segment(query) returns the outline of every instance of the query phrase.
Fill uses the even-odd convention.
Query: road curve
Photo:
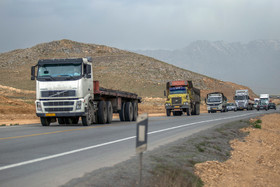
[[[83,176],[86,173],[104,167],[111,166],[135,156],[135,146],[136,122],[121,122],[115,121],[109,125],[98,125],[87,127],[80,125],[68,125],[60,126],[56,124],[49,127],[43,127],[39,124],[34,124],[9,127],[0,127],[0,187],[21,186],[57,186],[65,184],[71,179]],[[198,116],[162,117],[155,117],[149,118],[148,143],[148,151],[160,146],[191,135],[195,133],[217,125],[243,119],[245,119],[268,113],[279,112],[274,110],[264,111],[257,111],[244,111],[209,114],[202,114]]]

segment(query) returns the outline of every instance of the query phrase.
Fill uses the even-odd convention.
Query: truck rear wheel
[[[107,123],[111,123],[112,122],[113,114],[113,110],[112,106],[111,101],[107,101],[106,103],[107,107]]]
[[[93,111],[93,107],[91,103],[88,103],[88,110],[86,116],[82,116],[82,122],[83,126],[88,126],[92,124],[93,122],[93,118],[94,116]]]
[[[42,126],[49,126],[50,125],[51,119],[49,118],[44,117],[40,117],[40,119]]]
[[[107,112],[108,114],[107,106],[105,101],[101,101],[99,102],[98,111],[98,122],[101,124],[105,124],[107,121]]]
[[[132,103],[133,107],[133,117],[132,121],[136,121],[138,116],[138,104],[136,101]]]
[[[125,121],[125,114],[124,116],[125,112],[125,103],[122,103],[121,110],[119,111],[119,115],[120,121]]]
[[[126,102],[125,105],[125,121],[132,121],[133,117],[133,107],[131,102]]]

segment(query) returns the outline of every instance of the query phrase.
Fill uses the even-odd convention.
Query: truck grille
[[[175,105],[182,104],[182,98],[180,97],[175,97],[177,98],[172,98],[172,104]]]
[[[74,105],[74,101],[60,101],[58,102],[44,102],[43,105],[46,106],[65,106]]]
[[[207,104],[210,106],[218,106],[220,104]]]
[[[41,91],[41,97],[69,97],[76,96],[76,91],[74,90],[51,90],[49,91]]]
[[[45,111],[48,112],[63,112],[68,111],[66,112],[71,111],[73,111],[73,107],[69,107],[65,108],[45,108]]]

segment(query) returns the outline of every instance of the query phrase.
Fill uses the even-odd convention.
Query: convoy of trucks
[[[167,99],[165,103],[166,115],[169,116],[173,113],[173,116],[179,116],[185,113],[188,115],[199,115],[200,113],[200,90],[196,88],[193,87],[192,81],[180,80],[176,81],[170,81],[166,83],[166,91],[165,89],[164,94],[167,98]]]
[[[246,109],[249,110],[253,110],[254,101],[249,97],[249,93],[248,90],[236,90],[235,96],[234,97],[235,103],[237,107],[237,110],[242,110]]]
[[[82,125],[87,126],[96,123],[104,124],[112,122],[113,113],[119,113],[120,121],[136,121],[138,113],[138,105],[141,101],[141,98],[136,94],[127,92],[108,89],[99,87],[99,82],[93,80],[92,69],[92,59],[90,58],[63,59],[53,59],[39,60],[37,65],[31,67],[31,80],[36,80],[36,115],[40,118],[42,126],[48,126],[52,123],[58,121],[59,124],[77,124],[80,117],[82,120]],[[37,75],[35,72],[37,67]]]
[[[36,115],[40,118],[42,126],[48,126],[52,123],[58,121],[59,124],[77,124],[80,118],[82,121],[82,125],[87,126],[96,123],[103,124],[112,122],[113,113],[118,113],[121,121],[136,121],[138,114],[138,103],[141,103],[141,99],[137,94],[128,92],[103,88],[99,86],[99,81],[94,81],[92,73],[93,66],[91,57],[85,58],[63,59],[51,59],[39,60],[37,64],[31,67],[31,80],[36,80]],[[167,99],[165,103],[166,115],[181,116],[184,112],[188,115],[200,115],[200,90],[194,87],[192,81],[186,80],[178,80],[176,81],[170,81],[166,83],[166,90],[163,92]],[[261,94],[259,99],[255,97],[255,102],[250,99],[248,90],[236,90],[234,98],[236,107],[239,110],[247,109],[252,111],[254,103],[258,110],[262,108],[268,110],[268,106],[270,101],[269,94]],[[227,112],[227,99],[222,92],[213,92],[207,94],[205,101],[208,113],[215,113],[216,111]]]
[[[227,103],[227,99],[224,95],[223,93],[219,92],[214,92],[212,93],[208,93],[206,97],[205,102],[207,105],[207,109],[208,113],[215,113],[217,111],[223,112],[227,112],[227,106],[226,108]]]

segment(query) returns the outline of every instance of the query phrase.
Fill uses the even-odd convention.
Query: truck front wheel
[[[42,126],[49,126],[51,121],[51,119],[49,118],[44,117],[40,117],[41,122]]]
[[[99,102],[98,111],[98,122],[101,124],[105,124],[107,121],[107,112],[108,114],[107,110],[107,106],[105,101],[101,101]]]
[[[83,126],[88,126],[92,124],[93,122],[93,117],[94,117],[92,104],[90,103],[88,103],[88,110],[86,116],[82,116],[82,122]]]
[[[126,102],[125,107],[125,121],[132,121],[133,117],[133,107],[131,102]]]
[[[171,115],[171,110],[170,109],[166,109],[166,115],[169,116]]]

